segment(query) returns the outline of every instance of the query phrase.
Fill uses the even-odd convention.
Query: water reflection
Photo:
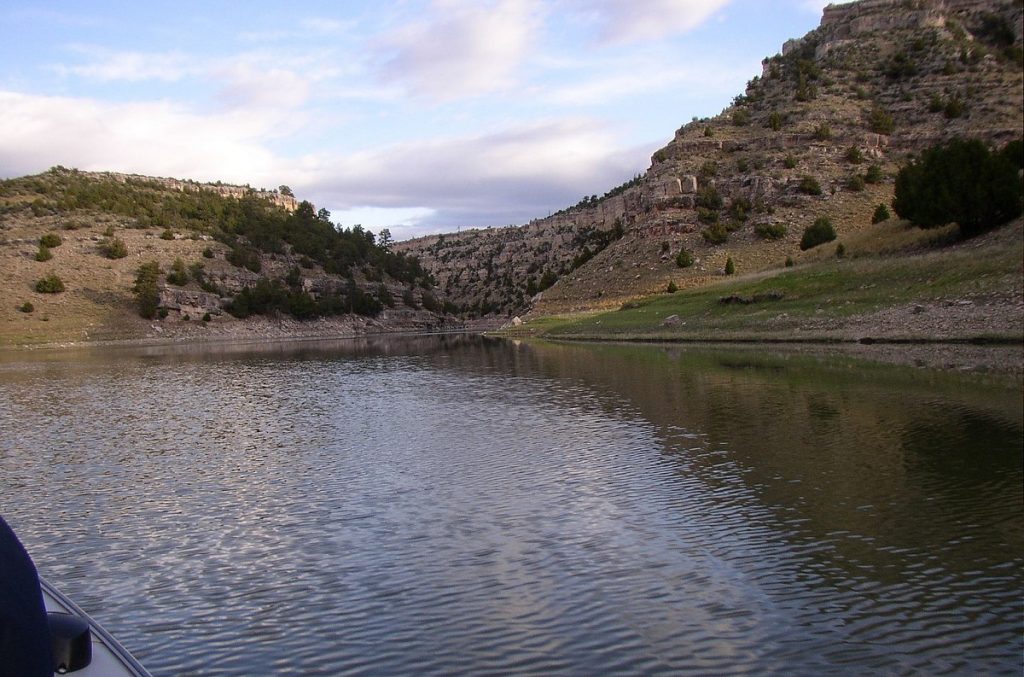
[[[0,414],[8,424],[0,432],[0,508],[25,538],[42,568],[105,622],[157,673],[481,673],[945,671],[1019,672],[1024,514],[1020,378],[946,374],[795,354],[647,347],[522,344],[460,336],[389,340],[70,352],[0,362]]]

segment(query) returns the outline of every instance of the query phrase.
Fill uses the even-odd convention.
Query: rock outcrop
[[[937,142],[957,136],[980,138],[996,146],[1022,136],[1024,89],[1021,56],[1023,3],[994,0],[864,0],[825,8],[820,26],[804,37],[787,42],[780,54],[764,60],[762,73],[718,116],[685,124],[654,156],[645,174],[606,195],[516,228],[496,228],[425,237],[399,244],[399,249],[419,256],[450,300],[478,312],[518,316],[535,305],[547,312],[608,306],[637,295],[661,291],[670,279],[682,286],[701,284],[720,274],[728,256],[745,272],[779,264],[796,250],[802,229],[820,215],[830,216],[841,235],[869,224],[873,208],[892,199],[892,176],[910,156]],[[695,258],[694,266],[680,270],[675,257],[684,248]],[[724,242],[702,235],[717,222],[728,234]]]

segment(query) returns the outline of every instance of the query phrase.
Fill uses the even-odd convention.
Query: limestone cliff
[[[663,290],[670,281],[680,286],[701,284],[722,274],[728,257],[742,273],[777,266],[797,252],[801,231],[819,216],[829,216],[842,236],[869,224],[873,208],[892,199],[892,177],[908,157],[933,143],[956,136],[977,137],[997,146],[1022,135],[1024,88],[1021,53],[1023,3],[992,0],[863,0],[825,8],[820,26],[802,38],[788,41],[777,55],[764,60],[762,70],[720,115],[682,125],[668,144],[654,154],[645,175],[605,195],[520,227],[469,231],[422,238],[399,244],[400,249],[418,256],[452,301],[480,312],[513,315],[535,308],[546,313],[609,306],[638,295]],[[696,261],[691,268],[678,268],[675,257],[685,248]]]

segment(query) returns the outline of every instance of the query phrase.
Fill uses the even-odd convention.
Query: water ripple
[[[155,674],[703,674],[861,672],[1020,672],[1021,533],[1019,423],[983,420],[967,405],[943,406],[953,422],[940,430],[930,414],[897,421],[898,407],[888,398],[869,412],[849,392],[783,382],[778,372],[678,371],[660,361],[650,374],[626,358],[595,360],[587,348],[558,348],[557,358],[487,342],[429,352],[263,354],[81,361],[62,371],[47,362],[3,367],[0,408],[4,421],[32,421],[0,431],[0,508],[20,532],[43,570],[123,640]],[[981,435],[991,454],[964,460],[962,446]]]

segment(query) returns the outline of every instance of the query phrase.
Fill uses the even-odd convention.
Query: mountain
[[[327,212],[295,198],[286,186],[273,192],[238,186],[109,173],[90,173],[56,166],[43,174],[0,181],[0,296],[7,300],[0,308],[0,344],[160,337],[273,336],[354,334],[395,330],[432,330],[459,326],[442,299],[435,295],[431,278],[414,257],[391,251],[389,243],[358,227],[343,229],[331,223]]]
[[[783,46],[781,53],[764,60],[763,69],[720,115],[683,124],[668,144],[654,153],[646,173],[600,196],[590,196],[556,214],[519,227],[480,229],[424,237],[398,244],[397,250],[417,256],[452,302],[475,313],[510,316],[531,311],[536,315],[618,306],[632,298],[663,291],[670,283],[681,288],[705,284],[724,276],[729,259],[738,273],[766,270],[803,257],[799,246],[804,229],[821,217],[829,218],[841,238],[870,227],[876,207],[892,202],[894,175],[909,159],[935,143],[958,137],[976,138],[997,147],[1022,136],[1024,89],[1021,28],[1024,3],[989,0],[863,0],[825,8],[819,28]],[[689,256],[694,265],[680,268]]]

